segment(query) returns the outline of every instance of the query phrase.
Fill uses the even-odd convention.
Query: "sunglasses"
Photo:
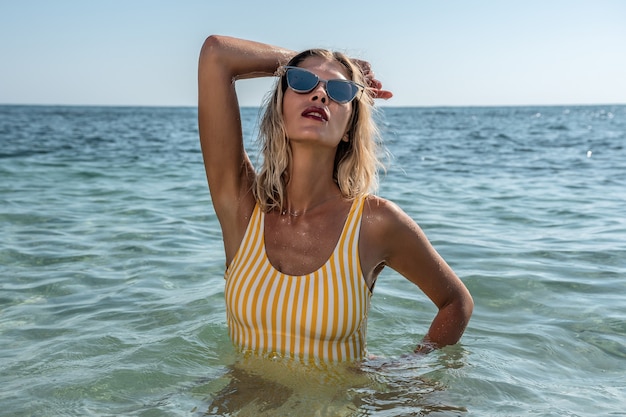
[[[320,81],[325,83],[326,94],[334,101],[341,104],[349,103],[356,97],[358,93],[364,89],[363,85],[354,82],[350,80],[338,79],[325,80],[320,78],[312,72],[301,67],[289,66],[285,66],[286,72],[286,78],[287,84],[294,92],[302,94],[309,93],[318,85]]]

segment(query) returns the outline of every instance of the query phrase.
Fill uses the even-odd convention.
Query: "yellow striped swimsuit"
[[[308,275],[294,276],[281,273],[272,266],[266,255],[264,239],[264,213],[256,205],[240,246],[225,274],[225,295],[229,333],[233,343],[244,351],[250,351],[265,355],[274,354],[301,359],[330,361],[334,362],[358,360],[365,356],[367,315],[370,303],[371,293],[363,278],[359,260],[358,244],[364,197],[354,200],[338,242],[330,258],[320,269]]]

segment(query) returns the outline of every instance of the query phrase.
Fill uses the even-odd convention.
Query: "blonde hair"
[[[353,199],[374,191],[378,184],[378,168],[382,166],[378,156],[380,135],[373,118],[374,102],[367,88],[352,101],[352,114],[348,124],[347,136],[349,141],[341,141],[338,146],[335,158],[333,177],[345,198]],[[291,150],[287,136],[282,111],[283,95],[287,88],[286,80],[282,72],[273,92],[266,102],[259,129],[259,139],[261,143],[261,154],[263,159],[253,191],[257,201],[263,210],[283,209],[288,173],[292,158]],[[352,62],[345,54],[321,49],[310,49],[297,54],[287,65],[296,66],[307,58],[315,56],[340,63],[345,68],[350,79],[362,85],[367,85],[365,78],[359,66]]]

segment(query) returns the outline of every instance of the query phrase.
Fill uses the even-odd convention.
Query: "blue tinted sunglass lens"
[[[308,71],[295,68],[287,70],[287,81],[290,88],[297,92],[305,93],[310,91],[315,88],[319,81],[316,75]]]
[[[354,99],[359,89],[352,83],[348,81],[336,80],[328,80],[326,87],[328,95],[335,101],[341,103],[346,103]]]

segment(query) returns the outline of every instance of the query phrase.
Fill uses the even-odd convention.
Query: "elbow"
[[[225,79],[233,79],[232,70],[230,65],[229,50],[231,46],[227,37],[219,35],[210,35],[204,42],[201,49],[198,65],[198,77],[199,89],[205,89],[208,84],[215,81],[218,77],[225,77]]]
[[[435,348],[439,348],[449,345],[454,345],[460,340],[469,322],[473,311],[474,303],[469,291],[465,290],[456,293],[448,299],[448,301],[441,306],[437,315],[424,339],[424,342]]]
[[[218,48],[223,45],[224,41],[224,37],[220,35],[213,34],[208,36],[205,40],[203,44],[203,52],[205,49],[210,50],[217,48]]]
[[[472,297],[467,288],[462,295],[458,299],[456,303],[457,307],[456,309],[458,314],[459,320],[462,324],[463,331],[464,331],[469,322],[471,317],[473,313],[474,306],[474,302]]]
[[[474,306],[474,301],[468,289],[461,285],[457,290],[450,294],[448,298],[440,305],[438,307],[440,311],[448,311],[453,312],[454,317],[456,317],[458,322],[463,323],[463,326],[467,324],[473,312]]]
[[[473,298],[469,292],[468,290],[467,293],[465,297],[464,296],[463,307],[463,311],[468,323],[470,318],[473,313],[474,306],[474,302]]]
[[[451,321],[451,324],[456,330],[457,335],[455,343],[458,341],[468,325],[472,315],[473,314],[474,304],[473,298],[467,289],[465,289],[452,300],[446,308],[449,309]]]
[[[219,54],[224,46],[224,38],[219,35],[209,35],[205,40],[202,46],[200,56],[201,63],[206,60]]]

